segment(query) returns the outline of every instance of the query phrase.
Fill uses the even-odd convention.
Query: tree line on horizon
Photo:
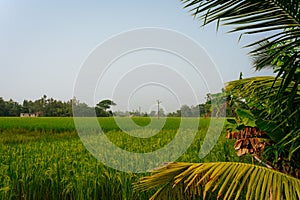
[[[22,104],[16,102],[11,99],[6,101],[0,96],[0,116],[8,116],[13,117],[20,116],[21,113],[34,114],[37,116],[46,117],[73,117],[73,107],[77,117],[78,116],[91,116],[96,114],[98,116],[108,116],[112,115],[111,111],[107,109],[108,104],[113,104],[115,103],[109,100],[104,100],[100,102],[94,107],[89,106],[85,103],[81,102],[75,98],[65,101],[57,100],[52,98],[48,98],[44,94],[41,98],[34,101],[25,99]]]
[[[33,101],[24,99],[22,104],[11,99],[6,101],[0,96],[0,116],[15,117],[20,116],[21,113],[34,114],[41,117],[71,117],[75,116],[82,117],[92,117],[96,115],[98,117],[123,116],[135,116],[152,117],[157,116],[157,111],[146,112],[132,111],[120,111],[112,112],[111,107],[117,104],[111,100],[107,99],[101,101],[93,107],[87,104],[76,99],[75,97],[67,101],[63,101],[50,98],[44,95],[39,99]],[[219,108],[213,105],[212,101],[222,99],[224,100],[224,94],[222,97],[221,93],[216,94],[207,94],[206,101],[205,103],[193,106],[183,105],[175,112],[165,113],[163,109],[160,109],[160,116],[163,117],[167,116],[170,117],[208,117],[212,116],[214,117],[218,117],[218,110]],[[227,108],[226,116],[232,116],[232,115]]]

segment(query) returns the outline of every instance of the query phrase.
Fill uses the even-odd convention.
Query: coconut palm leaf
[[[277,98],[278,91],[279,91],[283,81],[285,80],[281,78],[277,78],[270,76],[258,76],[260,77],[255,77],[237,80],[235,81],[228,82],[226,86],[225,91],[241,96],[243,98],[250,98],[254,100],[255,101],[262,101],[261,97],[264,97],[264,99],[268,98],[269,99],[273,98]],[[289,85],[286,86],[286,92],[288,95],[293,92],[294,89],[295,91],[295,97],[293,103],[297,104],[300,103],[300,84],[297,82],[292,81]],[[295,83],[296,85],[298,87],[295,87]]]
[[[277,77],[282,77],[284,80],[277,95],[280,97],[291,83],[295,83],[295,81],[300,79],[300,22],[300,0],[182,0],[185,8],[188,8],[193,15],[204,21],[203,25],[205,25],[215,21],[224,25],[229,25],[234,27],[232,31],[240,31],[242,34],[269,33],[267,37],[260,40],[247,46],[256,46],[256,48],[249,53],[254,57],[261,57],[254,63],[254,67],[258,70],[268,67],[271,65],[276,66],[275,60],[285,57],[288,61],[279,65],[277,70],[278,74]],[[293,101],[293,96],[291,96],[289,101]],[[294,88],[298,87],[297,84],[294,84]]]
[[[202,197],[204,199],[212,192],[216,192],[217,198],[220,199],[239,199],[242,192],[245,196],[245,199],[300,199],[300,180],[274,170],[259,166],[250,164],[230,162],[202,163],[184,163],[176,162],[174,163],[170,163],[158,169],[154,170],[152,175],[142,178],[139,182],[135,184],[135,189],[140,190],[147,190],[159,187],[161,188],[149,199],[198,199]]]
[[[288,35],[289,39],[298,38],[299,36],[300,14],[299,15],[300,4],[299,0],[209,0],[182,0],[185,8],[189,8],[193,15],[201,20],[204,20],[204,25],[205,25],[217,20],[221,20],[224,25],[238,25],[232,31],[245,31],[246,34],[250,34],[260,32],[273,31],[279,29],[291,29],[284,33],[273,34],[274,38],[279,36]],[[296,27],[298,29],[292,29]]]

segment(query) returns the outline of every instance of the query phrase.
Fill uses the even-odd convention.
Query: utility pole
[[[160,107],[159,106],[161,102],[160,100],[157,100],[158,105],[157,116],[158,120],[160,115],[159,109],[160,111]]]

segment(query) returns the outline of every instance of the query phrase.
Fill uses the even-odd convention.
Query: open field
[[[133,191],[132,184],[138,181],[140,177],[145,176],[145,174],[138,174],[121,172],[105,166],[91,155],[85,148],[77,134],[72,118],[0,118],[0,199],[146,199],[150,197],[154,191],[143,192]],[[161,131],[153,137],[147,138],[137,138],[127,135],[119,129],[113,118],[98,118],[102,128],[110,140],[116,145],[129,151],[140,152],[149,152],[162,147],[170,142],[174,137],[179,126],[180,118],[168,118],[165,125]],[[196,162],[221,161],[241,161],[241,158],[237,157],[233,148],[233,141],[228,141],[225,137],[225,132],[223,132],[217,144],[205,159],[199,160],[198,153],[209,124],[209,119],[200,119],[199,124],[198,131],[193,143],[183,155],[177,161]],[[150,122],[150,118],[134,118],[134,121],[141,126],[145,126]],[[249,156],[242,161],[250,162]],[[191,118],[187,120],[197,120],[199,119]]]

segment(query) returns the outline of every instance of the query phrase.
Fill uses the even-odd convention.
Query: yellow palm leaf
[[[152,175],[143,178],[137,183],[135,183],[134,188],[143,191],[155,188],[159,188],[155,194],[149,199],[193,199],[206,198],[208,193],[217,190],[216,199],[239,199],[243,193],[245,199],[279,199],[281,198],[289,200],[300,199],[300,180],[277,171],[260,166],[250,164],[233,162],[198,163],[189,163],[173,162],[154,170]]]

